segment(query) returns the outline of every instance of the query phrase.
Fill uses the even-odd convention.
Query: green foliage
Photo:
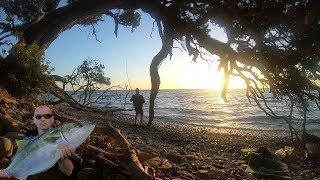
[[[31,23],[46,12],[50,10],[50,9],[55,3],[54,1],[46,0],[47,1],[41,0],[1,0],[0,5],[3,9],[6,14],[6,20],[10,22],[14,20],[14,18],[16,18],[22,22]]]
[[[74,91],[74,93],[81,91],[80,97],[80,101],[83,101],[84,106],[85,105],[90,105],[91,101],[91,98],[95,91],[101,89],[106,86],[110,85],[110,78],[106,77],[104,73],[105,66],[101,64],[96,60],[90,59],[86,59],[88,60],[84,60],[82,64],[75,69],[71,75],[67,75],[66,77],[67,81],[71,84]]]
[[[49,69],[49,62],[44,60],[42,52],[37,46],[33,44],[27,47],[23,44],[19,44],[12,48],[10,54],[3,60],[2,65],[2,69],[7,71],[6,75],[6,79],[8,83],[7,89],[14,97],[21,98],[35,98],[42,92],[50,88],[50,84],[54,82],[52,80],[49,76],[45,75],[50,73],[53,69]]]
[[[95,85],[97,84],[110,85],[110,78],[104,76],[104,72],[103,71],[105,67],[105,66],[101,64],[96,60],[86,59],[88,60],[84,60],[82,64],[76,68],[77,76],[75,79],[80,84],[81,82],[86,83],[90,82],[87,84],[93,88],[97,87]],[[72,76],[67,76],[67,79],[70,79],[71,77]]]
[[[122,11],[119,13],[118,13],[115,15],[118,19],[119,24],[123,25],[124,26],[131,26],[132,30],[132,31],[140,25],[141,15],[133,10],[125,10],[127,11]],[[79,23],[80,24],[86,27],[86,26],[90,26],[95,24],[99,22],[99,21],[103,21],[103,17],[102,15],[99,15],[95,16],[91,16],[83,17]]]
[[[126,26],[130,26],[132,27],[132,31],[140,25],[141,15],[137,12],[136,12],[133,10],[129,10],[125,11],[118,16],[119,18],[120,23]]]
[[[80,19],[82,20],[78,23],[85,27],[90,26],[97,23],[97,22],[102,21],[103,21],[102,19],[102,15],[98,15],[100,16],[91,16]]]

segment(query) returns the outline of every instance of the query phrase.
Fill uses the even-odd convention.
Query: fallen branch
[[[102,156],[103,157],[110,160],[115,162],[116,161],[123,161],[125,158],[124,154],[119,154],[108,152],[103,150],[90,145],[81,145],[83,146],[87,149],[88,149],[89,152],[94,152],[96,154],[101,154]]]
[[[97,131],[108,136],[112,138],[118,143],[119,147],[123,149],[124,156],[126,160],[122,162],[122,164],[134,179],[148,180],[152,180],[156,178],[154,177],[149,174],[145,172],[145,169],[139,161],[137,157],[137,153],[136,151],[127,140],[121,133],[119,129],[114,128],[111,124],[109,124],[105,127],[96,127],[95,131]]]

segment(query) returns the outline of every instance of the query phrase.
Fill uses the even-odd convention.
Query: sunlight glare
[[[215,89],[220,90],[222,89],[223,71],[218,71],[218,63],[217,59],[210,61],[212,62],[207,62],[199,59],[196,63],[191,61],[191,58],[181,53],[175,53],[180,56],[174,55],[172,60],[165,60],[159,69],[159,73],[161,78],[161,89]],[[230,76],[229,81],[228,89],[245,88],[245,82],[241,78],[237,78]]]

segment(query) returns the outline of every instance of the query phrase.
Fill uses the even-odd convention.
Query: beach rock
[[[10,161],[9,160],[5,158],[1,158],[0,161],[0,169],[3,169],[9,166],[10,165]]]
[[[19,132],[8,132],[4,134],[4,138],[5,137],[11,140],[11,141],[20,140],[24,138],[25,136],[25,135]]]
[[[5,137],[0,137],[0,158],[6,158],[12,156],[13,150],[13,146],[12,142],[7,138]]]
[[[182,158],[184,157],[178,154],[167,154],[164,156],[168,159],[173,160],[176,162],[181,162],[181,163],[185,162],[185,158]]]
[[[142,162],[147,161],[147,160],[158,157],[158,155],[156,154],[151,154],[143,153],[139,153],[138,152],[137,157],[141,163]]]
[[[318,143],[306,143],[306,147],[308,154],[307,152],[308,157],[319,157],[320,155],[320,144]]]
[[[4,129],[6,132],[15,131],[19,131],[20,129],[20,127],[18,123],[11,119],[11,117],[7,117],[5,114],[5,116],[1,116],[0,118],[0,122],[4,128]]]
[[[9,109],[6,109],[6,114],[10,114],[9,115],[14,113],[14,112],[11,108],[7,108]]]
[[[102,174],[100,169],[98,168],[84,168],[80,170],[77,177],[78,180],[86,180],[101,179]]]
[[[43,103],[38,103],[34,102],[33,104],[33,102],[25,101],[20,101],[19,104],[20,102],[20,106],[23,110],[24,109],[32,111],[36,108],[36,105],[34,104],[41,104]]]
[[[202,179],[210,179],[210,175],[208,174],[208,170],[198,170],[200,171],[193,172],[193,176],[194,175],[199,178]]]
[[[0,115],[0,124],[2,120],[3,119],[11,120],[12,119],[10,115],[5,112],[5,113]]]
[[[2,115],[6,114],[6,108],[2,107],[0,107],[0,115]]]
[[[305,170],[299,171],[300,174],[304,174],[312,172],[311,171],[311,169],[309,169]]]
[[[27,112],[29,113],[24,113],[26,114],[22,115],[22,122],[26,122],[26,121],[34,119],[33,118],[33,112]]]
[[[197,160],[200,158],[198,156],[194,155],[185,155],[185,157],[189,160]]]
[[[178,178],[187,179],[196,179],[194,175],[185,171],[177,171],[177,173],[179,173],[181,177]]]
[[[4,88],[0,87],[0,104],[7,104],[16,105],[17,103],[17,101],[13,98],[12,97]]]
[[[213,168],[210,170],[210,174],[211,173],[218,175],[220,177],[221,177],[225,176],[226,172],[225,170],[221,170]]]
[[[180,150],[177,152],[181,155],[186,155],[186,152],[184,150]]]
[[[171,163],[167,160],[166,159],[162,162],[161,166],[157,167],[160,169],[168,169],[172,168],[172,167]]]
[[[184,163],[180,165],[180,168],[190,173],[192,173],[194,171],[192,167],[187,163]]]
[[[28,125],[33,125],[34,123],[35,122],[31,119],[29,119],[24,122]]]
[[[143,163],[146,165],[153,167],[157,167],[161,165],[162,162],[160,158],[159,157],[155,157],[144,161]]]
[[[22,122],[22,116],[18,114],[14,114],[13,113],[12,118],[18,121]]]
[[[1,123],[0,124],[0,136],[2,136],[3,135],[5,131]]]

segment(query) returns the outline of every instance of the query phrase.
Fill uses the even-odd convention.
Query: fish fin
[[[14,156],[18,154],[18,152],[20,152],[29,142],[29,140],[17,140],[15,141],[17,146],[17,150],[15,154],[11,159],[12,160],[16,157]]]
[[[28,140],[16,140],[16,145],[17,143],[18,150],[22,150],[29,142]]]
[[[28,178],[26,177],[20,177],[17,179],[22,180],[26,180]]]

